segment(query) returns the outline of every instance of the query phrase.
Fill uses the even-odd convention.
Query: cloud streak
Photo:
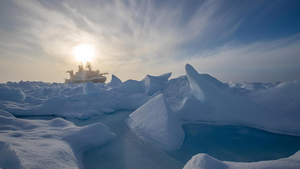
[[[281,39],[277,41],[266,41],[237,45],[229,39],[245,21],[249,14],[254,12],[252,8],[262,4],[258,0],[250,4],[246,2],[238,2],[230,6],[222,1],[200,1],[194,2],[176,1],[135,1],[131,0],[123,1],[118,0],[86,1],[60,1],[32,0],[28,1],[14,0],[4,5],[14,9],[6,13],[14,22],[13,26],[14,30],[1,30],[0,50],[4,52],[0,57],[8,62],[12,62],[11,55],[17,57],[26,55],[39,63],[48,62],[59,65],[63,65],[68,69],[76,67],[71,51],[78,45],[87,43],[95,46],[97,56],[93,62],[96,67],[101,66],[101,70],[108,70],[125,80],[130,78],[139,79],[148,74],[159,74],[165,71],[173,71],[177,75],[184,74],[182,64],[189,62],[207,70],[217,74],[216,70],[235,69],[249,67],[263,67],[269,64],[260,64],[275,58],[281,62],[287,61],[286,65],[296,64],[292,60],[297,60],[295,54],[298,50],[294,47],[298,42],[298,36],[287,39]],[[289,58],[278,56],[284,51],[291,53]],[[59,78],[51,78],[50,81],[54,80]],[[49,71],[48,68],[42,71]],[[63,72],[59,75],[63,77]]]

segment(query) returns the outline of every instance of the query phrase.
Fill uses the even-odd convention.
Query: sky
[[[172,72],[172,79],[185,74],[185,64],[189,63],[200,73],[207,73],[224,82],[234,81],[239,82],[259,82],[292,81],[300,79],[300,0],[251,0],[246,1],[234,0],[210,0],[206,1],[196,0],[168,0],[164,1],[158,0],[28,0],[0,0],[0,84],[9,81],[27,81],[64,82],[64,78],[68,78],[67,69],[76,71],[80,62],[76,57],[78,46],[90,46],[94,57],[90,59],[94,70],[98,69],[102,72],[108,72],[108,83],[113,73],[123,81],[130,79],[141,80],[147,75],[160,75],[164,73]],[[90,50],[84,53],[90,54]]]

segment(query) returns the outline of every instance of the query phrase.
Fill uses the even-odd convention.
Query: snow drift
[[[110,83],[106,84],[96,84],[92,83],[80,84],[65,84],[34,82],[9,82],[0,85],[0,108],[17,116],[40,115],[53,115],[65,117],[72,117],[84,120],[99,114],[113,112],[117,110],[128,109],[134,110],[140,107],[159,94],[163,94],[166,102],[175,114],[178,119],[188,123],[195,123],[204,122],[209,123],[242,125],[262,129],[273,132],[299,136],[300,132],[300,114],[299,116],[300,85],[299,81],[284,83],[246,83],[240,84],[233,82],[226,84],[207,74],[199,74],[191,65],[186,65],[186,76],[181,76],[177,78],[169,80],[171,73],[167,73],[159,76],[153,76],[147,75],[142,81],[130,80],[123,82],[113,75]]]
[[[113,75],[110,83],[106,84],[97,83],[73,84],[66,84],[35,82],[8,82],[0,85],[0,152],[0,167],[5,168],[9,166],[16,168],[34,168],[48,165],[52,168],[80,168],[80,158],[76,155],[79,148],[101,144],[110,140],[114,136],[104,124],[97,123],[83,127],[77,127],[67,121],[60,119],[56,119],[49,121],[18,119],[12,116],[53,115],[64,117],[72,117],[84,120],[103,113],[112,113],[117,110],[126,109],[136,110],[129,117],[127,122],[131,129],[142,139],[164,149],[172,150],[180,147],[185,136],[181,123],[207,123],[241,125],[283,134],[300,136],[300,81],[282,83],[278,82],[272,83],[240,83],[231,82],[226,84],[207,74],[199,74],[191,65],[186,64],[186,75],[170,80],[171,73],[155,76],[148,75],[141,81],[132,80],[122,81]],[[229,168],[252,167],[271,166],[280,167],[280,165],[293,168],[299,160],[299,152],[289,158],[267,162],[251,163],[239,163],[223,162],[206,155],[195,156],[187,166],[212,167]],[[291,160],[291,165],[286,164],[287,160]]]
[[[220,161],[206,154],[198,154],[192,157],[184,167],[184,169],[236,169],[240,168],[247,169],[298,169],[300,165],[300,151],[297,152],[297,153],[290,157],[272,161],[266,161],[254,162],[250,163],[236,162]]]
[[[93,116],[107,112],[105,110],[109,109],[113,111],[124,109],[137,109],[159,93],[160,93],[166,83],[171,75],[170,73],[159,76],[152,76],[148,75],[141,81],[129,80],[123,83],[114,74],[110,83],[106,84],[100,84],[102,83],[95,84],[91,82],[84,84],[58,84],[54,83],[52,84],[33,82],[8,83],[2,87],[0,87],[0,108],[4,109],[17,116],[42,115],[54,115],[62,117],[72,117],[82,119],[86,119]]]
[[[81,159],[79,155],[83,148],[90,146],[94,146],[103,144],[111,140],[114,136],[106,126],[100,123],[97,123],[83,127],[77,127],[72,123],[62,119],[58,118],[49,121],[39,120],[29,120],[19,119],[12,117],[8,117],[0,115],[0,130],[1,134],[0,141],[0,168],[73,168],[82,168]]]
[[[300,136],[300,123],[297,122],[300,120],[300,115],[292,116],[286,116],[286,114],[278,112],[274,110],[269,109],[266,107],[253,102],[247,98],[240,96],[232,94],[221,88],[216,81],[208,81],[206,76],[198,73],[191,65],[187,64],[186,67],[186,73],[191,86],[194,97],[205,105],[197,104],[191,104],[187,107],[193,108],[191,107],[197,108],[197,106],[207,110],[209,106],[212,110],[212,111],[204,113],[196,120],[204,122],[220,123],[240,125],[252,127],[269,131],[277,133],[281,133],[293,135]],[[196,118],[196,115],[191,117]]]
[[[23,91],[19,88],[12,88],[5,86],[0,88],[0,98],[1,100],[10,101],[20,102],[25,100],[26,96]]]
[[[258,103],[266,106],[274,110],[280,110],[282,113],[289,114],[289,116],[294,117],[297,113],[293,115],[294,112],[300,112],[300,80],[296,80],[298,81],[288,82],[282,83],[273,87],[262,90],[255,92],[254,92],[250,95],[250,99]]]
[[[159,76],[153,76],[147,75],[142,81],[130,80],[126,81],[120,86],[120,90],[125,93],[144,93],[148,95],[151,95],[162,89],[166,84],[171,75],[171,73],[167,73]]]

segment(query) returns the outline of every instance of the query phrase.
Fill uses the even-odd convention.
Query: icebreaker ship
[[[70,79],[65,79],[65,83],[70,83],[68,82],[77,83],[85,83],[89,82],[98,83],[103,83],[106,81],[106,77],[102,75],[105,75],[109,73],[100,73],[100,71],[99,70],[93,71],[92,70],[91,62],[87,62],[86,65],[87,70],[83,68],[82,62],[81,61],[81,65],[78,66],[78,72],[74,73],[76,74],[74,76],[73,69],[65,72],[70,74]]]

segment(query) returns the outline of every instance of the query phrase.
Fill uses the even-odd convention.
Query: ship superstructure
[[[70,79],[65,79],[65,83],[70,83],[68,82],[77,83],[86,83],[92,81],[90,82],[99,83],[103,83],[106,81],[106,77],[102,75],[105,75],[109,73],[100,73],[100,71],[98,70],[94,71],[90,68],[92,68],[91,62],[87,62],[86,65],[87,70],[83,68],[82,62],[81,61],[81,65],[78,66],[78,73],[77,71],[74,75],[73,70],[71,70],[65,72],[70,74]]]

